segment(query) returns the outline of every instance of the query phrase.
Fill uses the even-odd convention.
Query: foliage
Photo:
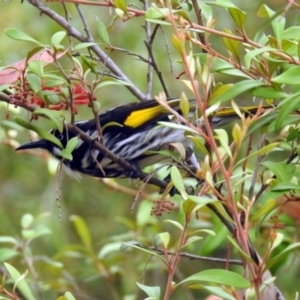
[[[297,3],[280,1],[277,8],[266,3],[256,7],[256,17],[249,22],[250,8],[222,0],[212,2],[194,1],[170,1],[126,3],[122,0],[98,2],[75,0],[64,0],[59,3],[43,3],[38,0],[29,0],[25,4],[11,3],[14,7],[24,6],[36,20],[39,13],[59,26],[41,37],[33,31],[16,29],[13,22],[6,24],[5,35],[13,41],[11,45],[32,45],[19,60],[9,65],[3,55],[0,76],[0,99],[2,103],[1,144],[9,146],[1,156],[10,158],[1,162],[3,189],[1,197],[6,205],[2,212],[7,228],[0,235],[0,257],[4,267],[0,291],[5,299],[101,299],[199,299],[211,294],[226,299],[275,299],[280,292],[290,299],[295,299],[297,290],[291,288],[299,279],[299,261],[295,254],[300,245],[297,236],[299,188],[299,103],[300,69],[298,12],[300,7]],[[58,171],[56,191],[39,169],[37,159],[12,153],[26,129],[62,147],[60,141],[48,132],[49,127],[62,130],[64,122],[71,124],[78,119],[97,117],[107,102],[116,99],[109,107],[125,102],[125,94],[143,101],[153,97],[179,121],[160,125],[184,129],[199,155],[201,170],[195,174],[181,162],[186,153],[180,144],[162,152],[172,162],[163,168],[159,165],[148,167],[147,172],[156,174],[158,181],[148,181],[165,189],[161,196],[152,188],[142,184],[136,189],[127,186],[125,181],[103,179],[101,189],[98,182],[84,177],[82,184],[60,179]],[[174,95],[180,98],[182,115],[178,115],[165,100]],[[39,161],[44,158],[52,173],[58,166],[47,154],[34,152]],[[62,156],[70,160],[78,138],[70,140]],[[57,210],[47,203],[56,196],[59,209],[51,223],[45,215]],[[22,190],[9,187],[13,176],[19,181],[28,176]],[[130,216],[130,208],[123,203],[130,195],[136,196],[132,208],[134,215]],[[18,228],[12,232],[8,220],[11,215]],[[43,208],[35,211],[36,202],[44,197]],[[8,194],[12,195],[14,210],[7,204]],[[175,187],[179,194],[170,199],[169,194]],[[167,173],[172,180],[168,185],[162,179]],[[233,22],[230,30],[222,20]],[[195,99],[196,112],[188,99]],[[16,209],[25,202],[22,213]],[[121,227],[112,229],[117,220]],[[15,222],[19,218],[21,223],[21,230]],[[89,184],[95,184],[94,189],[89,189]],[[290,268],[290,274],[286,274],[285,268]],[[119,217],[126,211],[128,216]]]

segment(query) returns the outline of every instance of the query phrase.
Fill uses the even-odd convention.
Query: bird
[[[169,149],[169,146],[176,143],[182,144],[185,150],[186,154],[183,162],[194,171],[200,170],[199,164],[193,149],[193,144],[192,140],[185,136],[185,129],[182,127],[162,126],[159,122],[177,122],[169,118],[171,114],[163,105],[154,99],[147,101],[127,104],[118,106],[100,114],[98,118],[101,131],[101,135],[95,119],[83,121],[75,122],[74,125],[94,140],[98,140],[108,150],[133,166],[134,171],[128,171],[97,148],[93,147],[92,143],[88,143],[79,138],[75,147],[72,153],[72,159],[66,159],[62,154],[63,149],[67,146],[68,141],[76,136],[75,132],[68,130],[65,126],[61,133],[57,128],[49,131],[61,142],[62,148],[52,141],[44,139],[40,139],[28,142],[18,147],[17,151],[37,148],[41,148],[46,150],[66,166],[73,171],[85,174],[93,177],[106,178],[128,177],[133,178],[137,178],[141,170],[145,167],[158,162],[166,158],[166,156],[159,153],[160,150]],[[238,117],[235,113],[226,113],[222,109],[218,116],[213,117],[212,122],[215,124],[224,124],[229,122]],[[180,107],[180,99],[168,99],[166,104],[180,115],[183,114]],[[255,111],[256,107],[251,107],[248,111]]]

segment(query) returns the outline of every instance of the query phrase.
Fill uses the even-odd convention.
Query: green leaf
[[[281,13],[280,11],[276,12],[275,12],[266,5],[262,5],[259,9],[258,14],[258,16],[263,17],[269,17],[271,20],[272,27],[276,37],[278,41],[278,43],[281,43],[282,39],[283,32],[285,25],[285,19]]]
[[[63,130],[63,119],[62,121],[63,114],[60,112],[54,111],[47,109],[43,108],[39,108],[34,111],[34,114],[42,116],[45,116],[53,122],[55,127],[56,128],[58,129],[61,134]]]
[[[300,248],[300,242],[296,242],[298,243],[294,243],[285,248],[284,250],[274,257],[273,258],[268,260],[267,263],[268,268],[276,262],[280,257],[286,253],[298,248]]]
[[[114,79],[116,78],[112,78],[104,77],[98,82],[94,90],[95,93],[97,90],[106,86],[112,85],[127,86],[132,86],[132,84],[125,81]]]
[[[172,165],[170,173],[172,182],[176,188],[177,190],[181,195],[184,199],[187,199],[187,194],[185,190],[185,185],[184,187],[183,179],[177,167],[173,166]]]
[[[231,287],[241,288],[245,288],[250,287],[250,282],[238,274],[233,272],[221,269],[211,269],[209,270],[202,271],[200,272],[192,275],[182,281],[175,286],[177,286],[184,283],[201,282],[207,282],[224,285]]]
[[[231,16],[235,22],[240,28],[244,28],[245,21],[247,16],[247,14],[238,8],[236,7],[229,7],[228,10]]]
[[[64,296],[66,297],[66,300],[76,300],[76,299],[71,293],[67,291]]]
[[[44,75],[45,80],[46,80],[44,84],[45,87],[50,87],[64,85],[68,85],[68,83],[66,79],[60,76],[54,74],[50,74],[48,73]],[[51,84],[55,82],[55,85]],[[50,85],[49,83],[50,81]],[[61,89],[62,91],[62,88]]]
[[[237,162],[237,165],[236,163],[235,167],[240,164],[246,160],[248,160],[253,157],[255,157],[266,154],[266,153],[270,152],[281,143],[277,142],[275,143],[273,143],[269,144],[258,150],[253,152],[248,156],[244,158]]]
[[[180,248],[181,250],[185,247],[198,241],[203,239],[203,237],[197,236],[191,236],[193,237],[189,237],[186,241]]]
[[[290,40],[300,39],[300,26],[291,26],[289,27],[285,30],[284,31],[282,35],[282,39],[285,40],[287,40],[292,39]]]
[[[147,226],[150,224],[155,224],[155,221],[150,214],[152,207],[153,206],[152,201],[141,201],[138,206],[138,210],[135,216],[135,221],[131,221],[135,223],[130,223],[131,225],[126,226],[133,231],[136,230],[136,226],[140,229],[145,228],[146,224]]]
[[[185,228],[178,222],[173,220],[167,219],[168,220],[164,220],[164,222],[172,224],[176,227],[181,231]]]
[[[197,233],[197,234],[200,233],[207,233],[207,234],[212,236],[216,236],[216,234],[213,230],[207,229],[198,229],[200,230],[196,230],[190,233],[192,234],[189,235],[193,235]]]
[[[70,218],[70,219],[73,223],[78,234],[83,244],[87,251],[92,253],[93,252],[91,235],[86,223],[83,218],[80,217],[76,215],[72,215]]]
[[[85,70],[87,69],[91,70],[92,73],[97,74],[97,72],[95,68],[95,67],[99,65],[92,60],[88,58],[84,55],[81,55],[80,57],[82,61],[82,63],[85,68]]]
[[[42,90],[41,85],[41,78],[35,74],[28,73],[26,77],[30,85],[30,86],[35,93],[37,93],[41,91]]]
[[[250,125],[249,129],[247,133],[247,137],[248,136],[257,130],[261,130],[268,124],[269,124],[277,118],[278,114],[278,112],[273,112],[261,117]]]
[[[67,33],[64,31],[59,31],[61,32],[57,32],[52,36],[51,41],[51,42],[53,46],[56,50],[63,50],[66,48],[62,45],[61,44],[62,40],[66,37]]]
[[[63,296],[59,296],[56,300],[76,300],[76,299],[70,292],[66,292]]]
[[[100,38],[105,45],[110,45],[109,37],[106,26],[105,25],[101,20],[97,19],[96,20],[97,31]]]
[[[182,93],[180,100],[180,108],[184,117],[188,119],[189,118],[190,108],[190,104],[188,99],[184,93]]]
[[[45,102],[52,104],[57,104],[61,102],[61,99],[60,95],[55,92],[49,91],[43,91],[43,96],[45,100]]]
[[[185,214],[185,216],[189,216],[196,210],[197,204],[189,199],[188,199],[183,202],[182,203],[183,210]],[[188,197],[190,197],[189,195]]]
[[[28,62],[27,70],[30,71],[36,75],[40,78],[42,78],[44,77],[43,64],[41,61],[36,60]]]
[[[125,14],[124,11],[118,8],[115,8],[115,19],[120,18],[118,19],[123,19]]]
[[[267,161],[260,163],[267,168],[275,175],[277,180],[280,182],[289,181],[295,173],[295,169],[296,169],[295,165],[288,165],[284,162],[276,162],[270,161]]]
[[[192,23],[187,13],[183,10],[177,10],[174,14],[179,16],[183,19],[189,21],[187,22]]]
[[[149,298],[146,299],[153,300],[159,300],[160,298],[161,293],[160,288],[159,286],[147,286],[136,282],[137,286],[146,293]]]
[[[266,53],[271,53],[276,51],[277,50],[271,47],[264,47],[262,48],[255,49],[253,50],[247,51],[247,53],[244,57],[244,61],[247,68],[249,69],[251,66],[251,62],[253,59],[257,59],[255,60],[259,61],[261,60],[254,58],[258,55]]]
[[[229,236],[227,236],[227,238],[234,247],[240,254],[242,257],[248,261],[253,261],[251,257],[246,254],[233,238]]]
[[[29,41],[37,44],[41,46],[43,46],[43,45],[34,39],[30,36],[23,32],[16,29],[10,28],[8,28],[4,30],[5,34],[11,38],[16,40],[23,41]]]
[[[173,33],[171,40],[172,43],[175,48],[180,54],[183,53],[184,46],[182,40],[181,40],[174,34]]]
[[[290,129],[289,132],[289,133],[287,137],[287,142],[293,141],[300,138],[300,132],[298,128],[294,129]]]
[[[54,136],[48,132],[43,130],[40,128],[30,123],[24,119],[19,117],[14,117],[14,121],[21,126],[27,129],[35,131],[40,137],[49,141],[56,145],[60,148],[62,149],[63,147],[60,141]]]
[[[4,262],[20,254],[19,253],[19,252],[13,249],[2,247],[0,249],[0,262]]]
[[[167,232],[162,232],[164,233],[160,233],[155,236],[155,245],[157,246],[161,244],[162,245],[164,249],[168,249],[168,247],[170,239],[170,234]]]
[[[280,232],[276,232],[276,237],[272,244],[271,251],[272,251],[281,244],[284,238],[284,235],[281,233]]]
[[[50,229],[47,227],[43,225],[40,225],[33,229],[23,229],[22,232],[22,236],[24,239],[32,241],[33,240],[38,238],[39,237],[51,234],[52,233]]]
[[[289,182],[281,182],[272,187],[272,191],[287,191],[296,190],[300,190],[300,185]]]
[[[211,105],[219,102],[222,103],[231,100],[242,93],[252,89],[260,86],[265,85],[265,83],[261,81],[249,80],[244,80],[232,85],[228,88],[220,93],[216,95],[213,93],[210,99],[210,103]]]
[[[152,19],[148,18],[150,19],[144,19],[148,22],[152,22],[150,23],[157,24],[167,26],[171,26],[171,24],[169,22],[158,19]]]
[[[232,54],[234,58],[238,61],[240,60],[240,42],[232,39],[231,38],[223,37],[223,42],[227,50]],[[233,33],[229,30],[224,29],[223,32],[228,33],[226,34],[231,34]]]
[[[236,144],[236,145],[240,145],[241,144],[243,140],[242,139],[242,130],[239,124],[237,123],[235,123],[232,130],[232,136]]]
[[[73,152],[77,145],[78,145],[79,139],[78,137],[72,137],[68,142],[65,149],[62,150],[60,155],[64,158],[68,160],[73,160],[72,152]]]
[[[92,46],[97,45],[97,43],[87,42],[83,43],[81,43],[77,44],[74,48],[74,50],[79,50],[87,48]]]
[[[126,15],[127,13],[127,6],[125,1],[123,0],[114,0],[114,4],[116,8],[121,9]]]
[[[206,3],[205,3],[201,1],[200,0],[198,4],[201,10],[202,15],[206,20],[210,19],[213,15],[211,7]]]
[[[251,89],[251,94],[257,97],[267,99],[281,99],[289,96],[286,92],[279,90],[278,90],[273,87],[259,87],[252,90]]]
[[[224,150],[226,154],[230,157],[232,157],[231,149],[230,149],[229,145],[229,141],[227,132],[223,129],[214,129],[214,131],[217,135],[216,139],[218,139],[221,145],[221,146]]]
[[[0,243],[13,243],[11,244],[17,245],[18,243],[18,242],[15,238],[8,236],[0,236]]]
[[[297,94],[294,94],[285,98],[280,104],[281,109],[280,109],[278,117],[276,119],[275,126],[275,130],[278,131],[281,129],[283,123],[291,112],[297,108],[299,108],[299,101],[300,93],[295,93]],[[300,69],[299,67],[299,71],[300,73]]]
[[[21,225],[23,229],[30,227],[33,223],[34,219],[32,215],[28,213],[24,215],[23,216],[21,219]]]
[[[155,6],[156,7],[151,6],[147,11],[145,17],[147,20],[152,21],[154,20],[152,19],[159,19],[163,18],[167,16],[169,12],[169,9],[167,8],[159,8]],[[161,21],[164,23],[167,23],[164,25],[170,25],[170,23],[165,21]]]
[[[272,211],[279,206],[278,205],[277,200],[269,198],[266,203],[263,204],[258,210],[251,218],[251,222],[255,222],[259,220],[261,218],[265,219],[269,214]]]
[[[272,79],[271,81],[277,83],[291,85],[296,85],[300,84],[300,66],[293,66],[278,76]]]
[[[62,149],[60,153],[60,156],[64,159],[70,161],[74,160],[73,159],[73,155],[72,157],[71,151],[70,153],[67,149]]]
[[[205,142],[203,138],[199,136],[196,136],[186,135],[186,137],[193,141],[194,144],[196,149],[205,154],[205,155],[209,155],[209,153],[206,147],[205,146]]]
[[[35,299],[26,281],[25,280],[25,276],[26,274],[21,275],[14,267],[7,263],[4,263],[4,265],[13,281],[15,283],[15,287],[17,287],[22,294],[24,296],[26,300],[35,300]]]
[[[114,252],[116,252],[120,251],[120,248],[122,244],[121,242],[112,242],[114,243],[109,243],[103,246],[100,250],[98,254],[98,257],[101,259],[105,259],[106,256]]]
[[[222,298],[224,300],[235,300],[236,298],[231,295],[222,289],[222,288],[214,286],[208,286],[206,285],[202,287],[210,293],[217,296]]]
[[[218,199],[214,197],[204,196],[205,195],[201,196],[193,195],[188,195],[188,199],[201,206],[202,207],[208,204],[213,203],[218,201]],[[198,209],[201,207],[197,206]]]
[[[131,242],[122,243],[120,250],[124,251],[125,250],[130,247],[137,249],[146,253],[152,256],[154,256],[165,263],[166,263],[164,259],[161,255],[159,255],[155,252],[153,251],[140,246],[139,245],[138,243],[134,241],[135,242],[129,241]]]

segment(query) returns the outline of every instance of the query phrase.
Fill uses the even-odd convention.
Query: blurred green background
[[[0,149],[0,213],[1,219],[0,236],[12,236],[22,241],[21,228],[21,217],[29,213],[35,217],[33,228],[42,224],[50,229],[52,233],[37,239],[30,244],[30,252],[23,256],[35,258],[32,263],[37,274],[30,279],[39,283],[44,299],[54,299],[61,291],[70,290],[79,299],[122,299],[127,300],[142,299],[146,296],[136,287],[135,283],[144,280],[146,284],[164,286],[167,274],[163,264],[154,258],[148,260],[148,255],[134,249],[123,252],[118,250],[120,241],[137,240],[151,246],[156,233],[170,230],[174,244],[179,233],[169,223],[163,223],[164,219],[182,219],[179,210],[174,210],[171,215],[158,216],[150,216],[152,202],[146,199],[136,202],[133,209],[134,196],[115,189],[100,181],[84,176],[79,181],[62,173],[58,176],[49,171],[49,166],[53,169],[53,163],[45,153],[39,152],[35,155],[14,152],[14,147],[21,143],[29,140],[29,133],[25,129],[18,131],[2,126],[0,133],[1,144]],[[42,43],[50,44],[51,35],[62,29],[46,16],[39,14],[38,10],[27,3],[0,1],[0,53],[1,67],[23,59],[33,46],[29,43],[16,41],[9,38],[2,32],[7,28],[16,28],[30,35]],[[176,55],[170,40],[168,28],[164,36],[160,31],[154,43],[154,52],[171,96],[179,96],[183,90],[189,95],[188,89],[175,78],[181,71],[181,65],[176,62]],[[144,40],[143,18],[137,18],[126,22],[118,21],[114,24],[110,33],[110,41],[113,46],[147,56]],[[227,231],[208,211],[204,211],[199,221],[195,221],[195,226],[210,228],[212,223],[219,234],[217,240],[208,236],[203,241],[195,243],[189,250],[199,255],[226,256],[227,244],[223,242]],[[147,65],[131,55],[117,50],[107,53],[142,92],[146,92],[146,81]],[[299,290],[299,256],[288,257],[285,267],[278,270],[278,285],[284,292],[288,300]],[[97,95],[102,111],[115,106],[136,100],[125,87],[109,86],[100,90]],[[263,25],[263,20],[257,17],[256,12],[263,1],[233,1],[248,13],[246,25],[248,34],[255,33]],[[112,22],[113,14],[110,9],[98,7],[83,7],[91,29],[96,37],[95,19],[99,17],[107,26]],[[183,259],[176,275],[179,280],[212,265]],[[93,252],[85,247],[72,220],[73,215],[79,216],[85,221],[91,235]],[[228,28],[234,31],[234,27],[230,18],[219,8],[213,8],[216,16],[216,29]],[[172,299],[204,299],[206,294],[198,290],[194,291],[180,289],[172,295]],[[66,4],[72,18],[71,23],[82,32],[82,26],[74,5]],[[18,256],[8,261],[23,273],[28,267],[28,263]],[[286,2],[270,0],[263,2],[275,10],[282,8]],[[86,108],[81,108],[76,120],[92,118],[90,110]],[[134,189],[137,183],[126,179],[119,179],[117,183]],[[162,89],[155,75],[153,95],[158,94]],[[0,104],[0,121],[6,118],[7,106]],[[61,13],[62,7],[57,3],[46,3],[52,8]],[[292,24],[297,22],[297,15],[292,11],[288,20]],[[215,80],[224,82],[233,80],[227,76],[220,76]],[[7,136],[15,138],[15,144],[7,144]],[[50,259],[63,263],[63,267],[46,261]],[[40,120],[45,128],[50,129],[51,123]],[[223,47],[220,40],[212,38],[211,42]],[[168,56],[169,50],[174,58],[171,66]],[[155,191],[153,187],[147,187],[146,191]],[[212,268],[224,268],[220,263]],[[22,117],[28,114],[24,111],[20,111]],[[178,206],[181,202],[175,198],[174,201]],[[141,2],[136,1],[135,5],[142,6]],[[289,237],[294,238],[292,229]],[[250,99],[240,99],[249,103]],[[16,114],[12,110],[11,117]]]

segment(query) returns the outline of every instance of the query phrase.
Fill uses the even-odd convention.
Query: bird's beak
[[[28,142],[19,146],[19,147],[14,150],[18,151],[21,150],[34,149],[38,148],[47,149],[49,148],[49,142],[46,140],[41,140],[43,139],[39,140]]]

